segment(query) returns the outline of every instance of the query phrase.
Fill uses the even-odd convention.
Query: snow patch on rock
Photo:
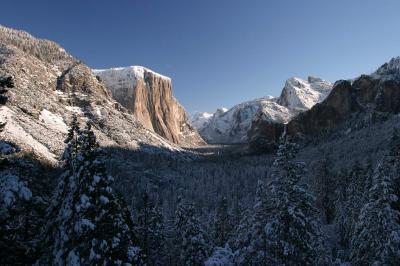
[[[190,116],[190,121],[189,121],[191,125],[195,128],[200,128],[204,126],[209,120],[213,115],[212,113],[202,112],[197,112]]]
[[[15,114],[12,110],[5,106],[0,106],[0,117],[2,117],[2,121],[7,123],[4,130],[1,134],[4,140],[12,142],[27,148],[35,152],[42,157],[47,159],[50,162],[56,164],[57,162],[56,155],[50,152],[48,148],[38,141],[30,134],[26,131],[25,131],[23,127],[17,123]]]
[[[63,133],[67,133],[68,131],[68,127],[65,123],[62,117],[51,112],[45,109],[43,109],[39,116],[39,120],[42,122],[46,124],[46,126],[52,129]]]

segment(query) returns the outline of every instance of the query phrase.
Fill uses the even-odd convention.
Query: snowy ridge
[[[190,124],[195,128],[200,128],[204,126],[213,115],[212,113],[204,112],[195,112],[190,118]]]
[[[400,56],[398,57],[392,58],[390,61],[384,64],[375,71],[372,75],[373,77],[378,78],[382,77],[383,76],[388,76],[394,78],[399,78],[400,76]]]
[[[112,86],[113,88],[120,87],[127,87],[128,85],[132,86],[136,86],[136,79],[145,79],[145,73],[150,73],[164,79],[170,80],[170,78],[162,75],[156,72],[142,66],[130,66],[126,67],[119,67],[107,69],[92,69],[93,73],[101,78],[108,86]]]
[[[294,77],[287,80],[280,96],[276,97],[269,96],[238,104],[228,110],[220,108],[212,115],[208,113],[196,113],[191,118],[192,126],[196,128],[204,139],[211,143],[243,143],[247,142],[247,133],[251,127],[254,119],[261,119],[274,122],[286,123],[301,111],[307,110],[317,103],[323,101],[328,95],[332,88],[332,84],[326,81],[316,77],[308,77],[308,81]]]
[[[297,77],[294,77],[287,80],[283,89],[280,97],[278,102],[282,105],[287,107],[291,109],[295,109],[306,110],[311,108],[315,103],[323,101],[327,97],[330,92],[332,88],[332,84],[319,78],[313,77],[308,77],[307,81]]]

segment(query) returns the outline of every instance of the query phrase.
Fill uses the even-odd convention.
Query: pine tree
[[[238,209],[239,207],[241,212],[240,219],[236,227],[234,236],[235,238],[233,242],[233,246],[236,251],[234,252],[235,262],[240,265],[247,265],[251,264],[252,259],[251,254],[252,224],[252,216],[249,210],[242,210],[239,204]]]
[[[144,193],[143,200],[143,205],[142,209],[138,212],[138,221],[137,225],[136,230],[138,234],[139,242],[143,252],[144,262],[148,265],[163,265],[165,258],[165,243],[163,217],[160,209],[152,203],[147,193]]]
[[[336,177],[338,184],[335,192],[336,196],[335,207],[335,229],[338,234],[340,244],[345,248],[347,248],[349,244],[349,238],[352,226],[350,217],[351,217],[352,210],[350,207],[347,190],[348,184],[348,174],[340,171]]]
[[[186,210],[185,219],[185,225],[181,228],[182,232],[182,243],[180,257],[180,265],[192,265],[194,266],[199,265],[203,265],[208,256],[209,248],[207,244],[204,236],[205,234],[200,223],[199,219],[196,214],[195,209],[193,204],[189,204]]]
[[[228,203],[226,197],[223,197],[219,202],[217,209],[216,216],[214,221],[213,232],[214,245],[221,247],[225,246],[231,236],[233,228],[231,217],[229,213],[228,207]]]
[[[205,239],[205,233],[197,215],[193,204],[187,204],[181,195],[178,196],[177,207],[175,212],[174,223],[173,238],[174,254],[172,260],[177,265],[202,265],[207,258],[209,247]]]
[[[267,199],[267,194],[266,189],[263,182],[259,180],[257,185],[256,196],[254,207],[254,214],[251,220],[251,227],[247,229],[249,230],[248,237],[248,243],[240,249],[239,256],[237,260],[240,264],[261,265],[265,265],[269,263],[268,244],[269,239],[264,227],[268,224],[268,218],[271,212],[269,203]]]
[[[113,178],[107,175],[105,165],[100,156],[100,150],[89,122],[81,132],[74,118],[67,139],[67,147],[63,157],[65,164],[66,170],[63,176],[63,182],[55,196],[54,203],[49,212],[50,222],[48,226],[47,239],[49,246],[49,264],[58,265],[72,264],[89,265],[101,265],[110,264],[121,265],[125,263],[140,264],[140,250],[135,244],[136,240],[133,234],[133,224],[130,213],[122,197],[113,192],[111,185]]]
[[[355,229],[351,243],[351,258],[354,265],[398,265],[400,258],[400,235],[399,212],[392,207],[397,198],[393,193],[391,175],[391,168],[388,161],[384,161],[376,169],[373,180],[373,185],[369,192],[369,201],[361,210]]]
[[[325,258],[323,250],[323,240],[320,228],[320,223],[318,219],[318,212],[314,206],[314,199],[305,186],[300,183],[304,173],[304,165],[300,163],[296,163],[292,161],[297,151],[297,145],[286,140],[279,147],[276,159],[274,163],[273,180],[270,185],[272,193],[272,209],[271,220],[265,228],[267,234],[269,239],[268,243],[271,260],[268,264],[279,265],[320,265],[324,262]]]

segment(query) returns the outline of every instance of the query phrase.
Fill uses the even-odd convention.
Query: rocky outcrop
[[[92,70],[68,54],[58,45],[50,41],[37,39],[24,32],[0,27],[0,77],[12,77],[14,88],[6,93],[7,100],[6,105],[0,107],[0,123],[6,123],[0,135],[1,140],[8,141],[15,144],[25,151],[31,152],[39,157],[51,162],[56,163],[64,148],[63,140],[66,136],[67,128],[73,114],[78,116],[79,121],[84,122],[91,118],[93,127],[101,146],[118,147],[126,149],[143,149],[156,152],[160,150],[169,151],[183,151],[180,147],[147,129],[125,108],[112,98],[105,86],[93,75]]]
[[[385,114],[396,114],[400,112],[400,58],[398,57],[380,67],[377,71],[370,75],[362,75],[352,81],[343,80],[337,81],[328,97],[323,101],[315,105],[309,110],[300,113],[289,121],[286,126],[287,134],[294,136],[315,136],[322,132],[333,130],[339,126],[353,115],[361,115],[375,123],[379,117],[385,117]],[[273,123],[259,119],[254,122],[253,127],[257,129],[252,135],[250,146],[254,151],[269,151],[273,149],[284,129],[282,124]]]
[[[105,85],[116,100],[123,106],[132,112],[135,118],[143,124],[147,128],[156,132],[167,139],[175,143],[186,146],[191,145],[200,145],[205,143],[194,129],[188,124],[188,117],[185,110],[173,96],[171,79],[154,72],[146,68],[138,66],[130,66],[132,67],[105,69],[107,70],[94,70],[94,72]]]
[[[382,112],[395,114],[400,112],[400,80],[389,78],[385,76],[364,75],[354,80],[353,84],[343,80],[336,82],[334,87],[331,93],[325,101],[315,106],[308,111],[300,114],[287,124],[287,129],[289,134],[294,135],[298,134],[309,135],[314,135],[323,131],[334,129],[350,116],[355,113],[368,113],[372,114]]]

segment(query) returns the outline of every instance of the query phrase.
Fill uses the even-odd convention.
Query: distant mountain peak
[[[392,58],[389,62],[388,62],[384,64],[375,71],[372,75],[387,76],[399,76],[400,78],[400,56]]]
[[[296,77],[289,78],[286,82],[280,97],[276,97],[268,96],[240,103],[229,109],[224,108],[220,108],[211,116],[201,117],[201,123],[197,121],[200,121],[199,115],[192,116],[191,120],[192,126],[198,129],[201,136],[211,143],[243,143],[247,142],[248,134],[254,120],[258,119],[272,121],[280,123],[286,123],[295,115],[302,111],[307,110],[317,103],[325,99],[332,88],[332,84],[320,78],[311,76],[306,80]]]

